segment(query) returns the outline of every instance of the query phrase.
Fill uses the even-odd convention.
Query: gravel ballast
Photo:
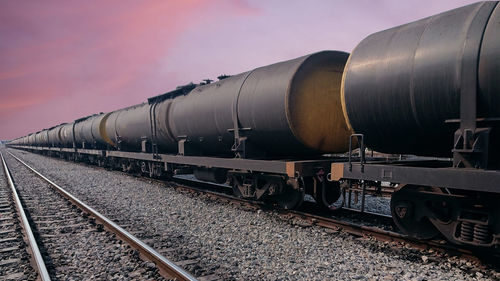
[[[55,191],[46,183],[9,155],[4,155],[10,170],[19,195],[25,209],[49,273],[52,280],[128,280],[132,279],[149,280],[156,280],[163,279],[158,273],[155,265],[140,260],[137,252],[95,223],[94,219],[90,218]]]
[[[6,280],[36,280],[38,275],[34,268],[30,265],[30,257],[24,237],[23,231],[11,189],[7,182],[3,168],[4,167],[0,167],[0,276]]]
[[[422,252],[404,247],[396,248],[391,244],[375,241],[325,229],[316,226],[304,227],[281,218],[276,212],[246,211],[239,207],[184,193],[172,188],[138,179],[116,172],[11,149],[12,152],[52,180],[107,216],[118,219],[128,231],[139,228],[153,239],[152,245],[156,244],[155,239],[161,239],[170,249],[165,255],[172,259],[194,259],[199,262],[184,267],[196,276],[215,273],[224,279],[247,280],[398,280],[491,280],[500,279],[498,271],[477,269],[475,265],[463,260],[430,252]]]

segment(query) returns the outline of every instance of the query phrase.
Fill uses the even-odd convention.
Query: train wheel
[[[448,241],[456,244],[472,246],[478,249],[483,249],[492,250],[500,253],[500,218],[498,211],[498,204],[500,201],[500,197],[493,194],[460,190],[446,189],[444,192],[433,194],[433,197],[429,199],[426,205],[433,216],[430,216],[430,220]]]
[[[298,182],[293,180],[288,180],[284,187],[284,192],[278,195],[273,196],[274,202],[278,203],[278,206],[284,209],[295,209],[299,207],[302,203],[304,199],[305,192],[304,188],[300,186]]]
[[[419,239],[431,239],[437,236],[439,232],[433,224],[429,220],[427,217],[423,216],[421,211],[417,206],[419,205],[412,201],[416,198],[415,194],[419,192],[416,187],[410,186],[406,186],[393,193],[391,200],[391,214],[396,225],[401,231],[410,236]]]

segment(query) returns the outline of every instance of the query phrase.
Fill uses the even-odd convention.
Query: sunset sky
[[[406,1],[394,0],[390,1],[358,0],[334,1],[216,0],[98,1],[15,1],[0,1],[0,139],[10,139],[95,113],[110,111],[145,101],[149,97],[168,91],[180,85],[216,77],[221,74],[235,74],[257,67],[327,49],[340,50],[350,52],[360,40],[372,33],[471,3],[476,1],[440,1],[432,0]]]

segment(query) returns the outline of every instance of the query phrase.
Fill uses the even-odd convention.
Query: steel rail
[[[47,270],[45,263],[39,250],[38,245],[32,231],[25,213],[14,183],[8,167],[6,163],[2,152],[0,150],[0,155],[5,176],[11,189],[13,197],[25,235],[26,235],[26,239],[29,245],[29,251],[35,265],[35,269],[38,273],[40,280],[45,281],[50,281],[51,279]]]
[[[194,281],[198,280],[171,261],[160,254],[152,248],[124,229],[83,202],[78,199],[58,185],[43,175],[14,155],[8,151],[10,155],[30,170],[39,177],[48,183],[57,191],[79,208],[93,217],[121,239],[140,252],[140,254],[148,260],[154,262],[159,269],[161,275],[167,278],[174,278],[177,280]]]

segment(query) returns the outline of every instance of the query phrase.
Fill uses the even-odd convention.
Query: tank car
[[[347,139],[351,133],[346,126],[339,104],[341,77],[348,54],[341,52],[325,51],[260,68],[224,79],[220,81],[195,88],[189,94],[173,99],[169,115],[169,127],[173,137],[178,141],[182,138],[194,150],[209,155],[229,154],[232,150],[248,156],[260,157],[293,156],[320,154],[328,152],[345,152],[348,146]]]
[[[60,132],[62,125],[57,125],[59,126],[55,126],[49,129],[48,130],[48,136],[49,140],[48,145],[50,147],[58,147],[61,143],[60,136]]]
[[[130,151],[141,151],[143,142],[151,139],[150,109],[150,105],[146,103],[141,104],[118,110],[110,113],[106,118],[104,125],[105,130],[103,132],[102,139],[106,141],[108,144],[121,150]]]
[[[363,184],[390,181],[400,184],[391,198],[391,211],[397,225],[408,234],[420,238],[431,238],[440,233],[453,243],[500,249],[500,215],[497,207],[499,202],[500,158],[500,80],[500,6],[495,2],[480,2],[370,35],[359,43],[350,56],[344,72],[342,90],[342,107],[348,125],[367,146],[381,152],[452,158],[453,161],[435,160],[398,162],[393,165],[361,162],[353,165],[334,164],[332,168],[333,179],[361,180]]]
[[[60,129],[59,138],[61,147],[73,147],[74,145],[74,132],[73,127],[74,122],[70,123],[67,123],[62,125]]]
[[[103,127],[105,118],[107,118],[108,114],[101,113],[79,119],[74,122],[74,130],[75,146],[79,148],[103,148],[104,141],[101,136],[104,129]]]

